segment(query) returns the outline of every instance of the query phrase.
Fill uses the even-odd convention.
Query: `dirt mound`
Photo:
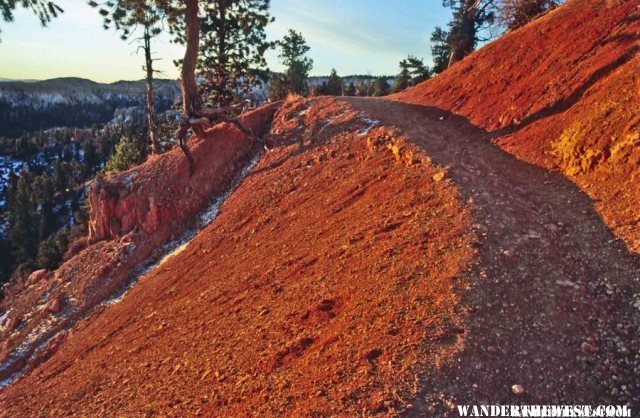
[[[0,393],[0,403],[6,416],[43,414],[82,416],[128,415],[281,416],[389,413],[403,408],[419,389],[418,377],[458,351],[462,325],[453,288],[472,261],[469,211],[460,203],[456,189],[446,178],[445,173],[395,131],[361,116],[346,104],[327,99],[288,102],[276,115],[272,138],[277,148],[264,156],[222,208],[219,216],[179,253],[142,278],[121,301],[77,326],[52,358]]]
[[[0,333],[3,342],[0,348],[0,381],[17,376],[19,371],[33,367],[55,352],[65,332],[80,318],[99,304],[118,293],[138,271],[161,255],[162,246],[182,233],[193,225],[197,214],[216,196],[228,188],[235,175],[257,152],[257,145],[235,127],[226,124],[215,126],[208,130],[204,139],[192,138],[190,144],[196,168],[195,174],[190,176],[187,161],[179,148],[149,160],[140,166],[112,177],[95,181],[89,192],[90,212],[90,245],[66,262],[55,272],[35,275],[24,283],[15,283],[6,290],[6,296],[0,305],[1,312]],[[278,105],[270,105],[244,115],[243,124],[258,133],[268,127]]]
[[[522,159],[548,168],[557,168],[570,177],[598,203],[598,209],[618,236],[624,239],[636,252],[640,251],[640,220],[637,203],[640,199],[640,117],[637,110],[640,106],[640,2],[636,0],[619,1],[597,0],[571,0],[565,5],[488,45],[433,79],[392,97],[403,102],[436,106],[467,118],[473,124],[492,133],[494,142]]]

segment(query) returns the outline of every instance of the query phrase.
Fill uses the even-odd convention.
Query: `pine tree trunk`
[[[197,88],[195,71],[198,59],[199,40],[200,30],[200,21],[198,15],[198,0],[185,0],[186,6],[185,18],[186,26],[186,47],[181,74],[181,84],[183,100],[183,111],[189,117],[196,117],[200,115],[201,107],[201,103]]]
[[[186,46],[181,73],[181,86],[183,101],[183,110],[185,117],[176,133],[180,147],[184,153],[189,163],[189,168],[190,174],[194,174],[195,164],[187,143],[187,135],[189,130],[192,126],[191,122],[191,118],[199,118],[201,115],[201,102],[198,92],[195,73],[198,59],[199,40],[200,30],[200,21],[198,15],[198,0],[185,0],[186,8],[185,14],[186,34]]]
[[[144,35],[145,68],[146,72],[147,101],[146,105],[147,115],[149,134],[150,146],[152,154],[156,154],[160,153],[160,148],[158,139],[156,118],[155,117],[153,89],[153,61],[151,55],[151,35],[149,26],[145,26]]]

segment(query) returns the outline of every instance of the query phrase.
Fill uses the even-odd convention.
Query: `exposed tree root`
[[[189,167],[190,175],[193,175],[195,169],[194,165],[194,161],[189,149],[187,142],[187,136],[190,126],[188,119],[180,123],[180,128],[176,132],[176,136],[178,139],[178,143],[189,163]]]
[[[190,176],[195,170],[194,161],[188,146],[187,137],[189,129],[193,130],[196,135],[202,136],[206,127],[215,125],[221,123],[230,123],[237,127],[240,131],[249,137],[254,141],[260,143],[268,151],[268,146],[264,140],[253,133],[251,129],[244,127],[238,118],[227,116],[230,110],[230,106],[216,109],[206,109],[199,111],[197,117],[184,117],[180,124],[180,128],[175,133],[180,147],[185,155],[189,163]]]

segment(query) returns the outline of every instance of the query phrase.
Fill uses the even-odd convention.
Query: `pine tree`
[[[67,171],[65,167],[65,163],[60,159],[56,159],[56,162],[54,168],[53,180],[55,189],[58,191],[64,191],[68,188],[69,183],[67,175]]]
[[[139,164],[143,161],[144,157],[132,138],[126,137],[122,137],[120,141],[116,146],[114,154],[110,157],[105,166],[105,172],[109,174],[117,173],[126,170]]]
[[[414,85],[418,84],[430,78],[431,76],[431,72],[429,68],[424,64],[422,59],[409,55],[406,61],[407,68],[409,69],[411,76],[411,84]]]
[[[479,40],[478,35],[479,30],[486,24],[492,24],[495,20],[495,13],[493,7],[496,0],[443,0],[443,6],[453,8],[453,18],[449,25],[449,33],[447,41],[451,51],[448,67],[459,61],[474,50]]]
[[[313,60],[306,56],[310,49],[301,33],[295,31],[291,28],[283,39],[277,43],[281,50],[279,57],[283,65],[287,67],[286,75],[290,93],[304,94],[307,88],[306,81],[313,66]]]
[[[145,72],[147,92],[146,102],[147,122],[148,132],[151,152],[157,155],[161,150],[160,143],[158,137],[158,123],[155,117],[153,77],[156,72],[153,68],[153,63],[151,42],[153,38],[160,34],[163,23],[167,18],[162,9],[157,7],[155,1],[141,0],[127,0],[109,1],[101,5],[92,0],[88,3],[93,7],[101,7],[99,11],[103,17],[105,30],[113,27],[120,32],[122,40],[128,40],[138,29],[142,27],[142,36],[137,40],[144,53],[145,63],[142,68]]]
[[[411,76],[409,70],[408,64],[406,60],[402,60],[399,64],[401,70],[396,79],[393,89],[394,92],[399,92],[404,90],[411,85]]]
[[[36,258],[36,262],[39,268],[54,269],[59,263],[62,257],[62,253],[56,244],[56,238],[57,237],[53,236],[40,242],[38,246]]]
[[[325,94],[329,95],[336,96],[342,95],[342,80],[337,74],[335,67],[331,72],[329,77],[327,81],[326,90]]]
[[[190,172],[193,173],[194,167],[194,162],[187,143],[187,137],[190,130],[199,135],[203,135],[205,126],[212,122],[216,123],[224,121],[233,123],[246,134],[256,140],[260,141],[251,131],[244,128],[238,119],[229,116],[229,108],[209,109],[204,109],[196,78],[196,70],[198,66],[201,32],[201,19],[200,12],[206,12],[209,5],[214,7],[222,3],[229,5],[232,0],[225,0],[213,2],[201,0],[148,0],[167,17],[167,24],[170,32],[174,34],[177,40],[185,45],[184,58],[179,62],[181,69],[182,110],[183,114],[180,120],[179,127],[175,134],[179,145],[189,162]],[[127,7],[137,12],[143,12],[144,8],[140,4],[146,0],[121,0],[126,3]],[[241,26],[251,24],[246,20],[240,19]]]
[[[184,58],[180,61],[181,65],[181,70],[182,110],[187,118],[194,118],[201,117],[202,113],[202,104],[196,80],[196,70],[198,62],[200,39],[201,22],[198,15],[199,11],[199,0],[184,0],[183,4],[173,10],[171,14],[175,19],[170,20],[173,24],[170,30],[180,37],[185,46]],[[179,140],[182,149],[192,165],[192,160],[186,144],[186,135],[190,127],[189,122],[182,124],[180,129],[176,134]]]
[[[38,232],[39,241],[47,238],[56,230],[57,224],[53,209],[54,209],[54,187],[52,179],[48,175],[44,175],[38,178],[37,186],[39,190],[37,198],[40,209]]]
[[[348,96],[355,96],[356,94],[356,88],[353,81],[351,81],[348,85],[345,90],[345,95]]]
[[[440,26],[436,26],[431,36],[431,51],[434,64],[433,71],[435,74],[439,74],[447,68],[450,59],[451,49],[447,42],[448,36],[448,32],[444,31]]]
[[[2,299],[2,292],[1,288],[2,284],[8,281],[10,274],[13,269],[14,263],[14,259],[11,253],[11,245],[9,240],[4,238],[0,237],[0,299]]]
[[[267,66],[264,54],[273,45],[266,38],[266,26],[274,20],[269,13],[270,0],[225,0],[205,3],[201,27],[200,48],[201,58],[198,64],[198,73],[207,81],[201,85],[201,90],[206,103],[213,107],[223,107],[239,102],[241,95],[250,91],[252,87],[260,83],[266,79]]]
[[[98,165],[100,161],[99,155],[98,155],[96,147],[93,140],[88,140],[83,143],[84,158],[84,162],[87,166],[89,172],[94,172]]]
[[[20,175],[15,186],[9,189],[8,194],[8,237],[13,249],[13,254],[17,264],[21,264],[33,260],[36,254],[38,238],[38,218],[36,198],[35,198],[32,187],[32,176],[29,172],[23,171]]]

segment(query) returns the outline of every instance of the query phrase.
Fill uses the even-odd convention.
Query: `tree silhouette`
[[[283,65],[287,66],[286,76],[290,91],[294,93],[301,94],[306,91],[306,80],[310,71],[313,67],[313,60],[305,56],[310,49],[301,33],[295,31],[290,29],[283,39],[277,43],[281,50],[279,57]]]
[[[206,102],[214,107],[224,107],[238,102],[241,94],[246,93],[266,78],[267,67],[264,54],[273,45],[266,38],[265,27],[274,20],[269,14],[269,0],[227,0],[207,3],[201,27],[202,32],[200,43],[201,58],[198,67],[198,74],[206,80],[201,87]]]
[[[15,19],[13,13],[17,6],[21,6],[29,10],[36,15],[43,27],[59,14],[63,12],[62,8],[58,6],[55,2],[47,0],[0,0],[0,15],[5,22],[11,22]]]

